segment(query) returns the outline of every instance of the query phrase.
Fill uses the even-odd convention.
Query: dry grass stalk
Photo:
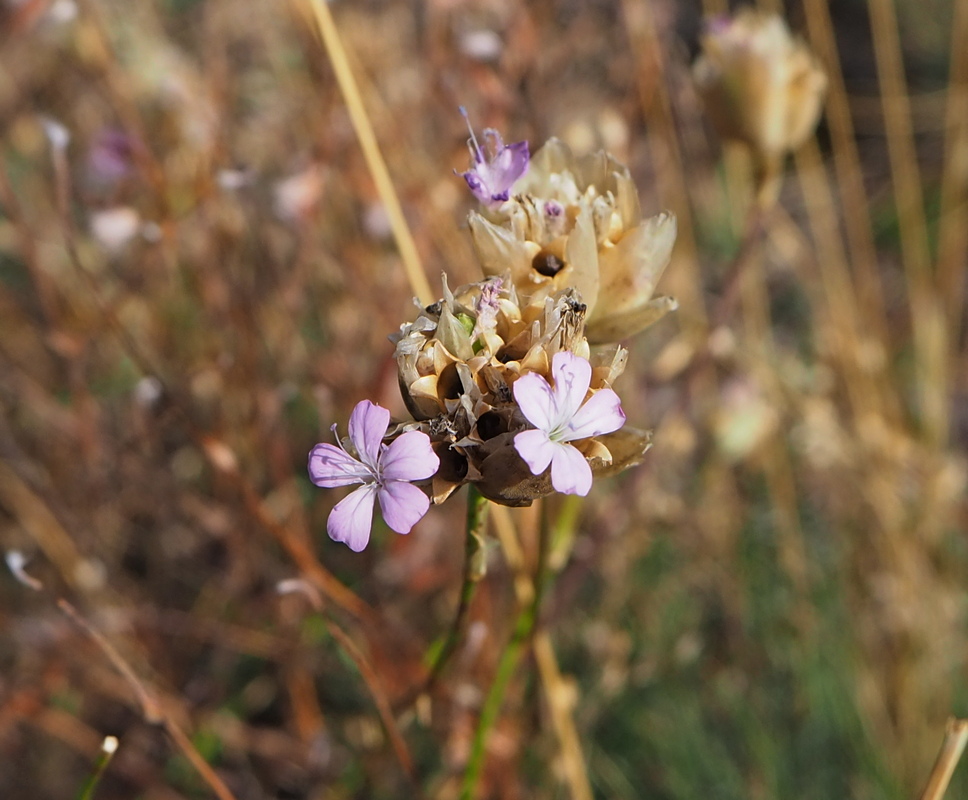
[[[412,289],[422,305],[429,305],[435,298],[422,266],[419,255],[372,127],[340,37],[328,5],[324,0],[301,0],[302,5],[307,6],[317,26],[333,68],[370,171],[389,218],[400,254]]]
[[[928,236],[919,166],[915,148],[898,28],[892,0],[869,0],[868,5],[884,114],[895,201],[900,227],[900,246],[907,280],[911,319],[918,370],[918,392],[922,421],[932,444],[938,448],[946,444],[949,426],[947,402],[948,385],[947,330],[943,322],[943,310],[931,282]]]
[[[942,800],[948,787],[950,780],[968,742],[968,720],[951,718],[948,722],[944,740],[926,786],[918,800]]]
[[[880,340],[887,342],[887,326],[881,279],[877,269],[877,259],[871,226],[871,209],[864,184],[862,168],[829,7],[825,0],[805,0],[805,20],[811,43],[821,57],[828,75],[829,85],[826,110],[826,118],[831,132],[836,183],[842,198],[839,207],[843,215],[850,258],[850,264],[857,277],[857,292],[864,325],[871,327]]]
[[[965,273],[964,265],[968,256],[968,226],[963,225],[968,213],[968,48],[962,46],[968,36],[968,3],[954,2],[950,54],[950,70],[946,95],[944,159],[942,174],[937,275],[939,295],[946,300],[946,313],[952,350],[952,366],[956,369],[958,356],[957,349],[958,334],[964,311]]]
[[[134,670],[113,645],[64,598],[57,598],[57,608],[86,634],[123,678],[137,698],[143,717],[148,723],[162,726],[184,755],[220,800],[236,800],[234,795],[218,775],[204,759],[167,710],[164,703],[147,683],[137,676]],[[43,586],[38,583],[33,588],[43,592]]]

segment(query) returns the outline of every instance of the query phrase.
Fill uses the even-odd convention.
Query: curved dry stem
[[[327,629],[357,667],[375,703],[380,717],[389,738],[397,759],[412,785],[412,789],[416,791],[414,767],[409,751],[397,725],[385,692],[374,669],[352,638],[335,623],[327,620]]]
[[[380,149],[330,10],[324,0],[302,0],[314,19],[333,69],[369,169],[386,212],[412,289],[422,305],[428,305],[435,299],[422,267],[417,249],[407,223]]]
[[[942,800],[954,771],[968,741],[968,719],[959,719],[951,718],[948,722],[943,743],[925,788],[920,796],[919,800]]]
[[[137,697],[144,718],[148,723],[160,725],[220,800],[235,800],[235,796],[229,789],[214,770],[204,759],[148,686],[137,676],[132,668],[111,643],[66,600],[58,597],[57,604],[59,610],[84,632],[88,637],[102,652],[129,685]]]

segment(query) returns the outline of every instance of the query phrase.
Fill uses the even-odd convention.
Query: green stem
[[[480,494],[473,485],[468,485],[465,548],[465,560],[463,577],[458,609],[444,642],[431,665],[429,674],[422,691],[429,692],[434,685],[455,651],[460,640],[467,614],[478,584],[484,573],[484,531],[486,526],[489,501]]]
[[[113,756],[117,748],[118,742],[115,737],[107,737],[103,742],[101,754],[93,769],[91,774],[82,786],[77,796],[77,800],[92,800],[96,789],[102,776]]]
[[[549,526],[547,514],[547,503],[542,503],[538,558],[534,583],[533,599],[521,609],[516,620],[512,636],[501,656],[494,679],[483,706],[473,742],[470,757],[461,788],[460,800],[474,800],[479,780],[483,769],[486,745],[489,734],[499,714],[507,687],[513,674],[524,646],[529,642],[537,623],[541,602],[546,581],[549,544]]]

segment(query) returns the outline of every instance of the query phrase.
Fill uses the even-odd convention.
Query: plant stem
[[[97,761],[91,774],[85,782],[77,796],[77,800],[92,800],[96,789],[102,776],[118,747],[118,739],[112,736],[109,736],[104,739],[102,746],[101,754]]]
[[[418,252],[388,171],[347,56],[330,10],[325,0],[304,0],[316,24],[363,152],[364,157],[386,212],[412,290],[423,305],[429,304],[435,297],[424,273]]]
[[[945,737],[940,751],[926,786],[919,800],[940,800],[944,795],[956,766],[963,752],[968,741],[968,720],[962,719],[950,719],[948,722]]]
[[[460,795],[461,800],[474,800],[478,783],[483,769],[487,739],[500,711],[507,687],[517,665],[522,650],[533,634],[537,622],[545,582],[549,540],[549,528],[546,505],[542,503],[538,559],[534,584],[533,598],[519,612],[510,641],[502,653],[492,685],[485,700],[474,739],[468,766],[465,772]]]
[[[480,494],[473,485],[468,485],[464,571],[458,608],[444,643],[434,659],[421,693],[425,693],[431,690],[456,649],[462,633],[467,614],[478,584],[484,573],[484,532],[486,527],[489,505],[489,501]]]

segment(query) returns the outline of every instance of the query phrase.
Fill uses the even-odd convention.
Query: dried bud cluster
[[[733,18],[717,17],[708,22],[702,41],[702,54],[694,65],[694,78],[709,115],[721,138],[745,142],[761,161],[772,162],[800,146],[816,128],[827,83],[826,74],[805,43],[793,37],[781,17],[744,9]]]
[[[652,296],[659,278],[668,263],[676,235],[676,218],[667,212],[642,221],[638,195],[627,168],[603,151],[577,159],[565,143],[553,138],[533,157],[528,172],[514,184],[511,199],[497,207],[482,207],[482,213],[471,213],[469,220],[474,245],[485,274],[498,276],[508,272],[520,295],[527,300],[544,297],[568,287],[576,288],[587,308],[586,333],[593,345],[618,341],[639,332],[677,306],[673,298]]]

